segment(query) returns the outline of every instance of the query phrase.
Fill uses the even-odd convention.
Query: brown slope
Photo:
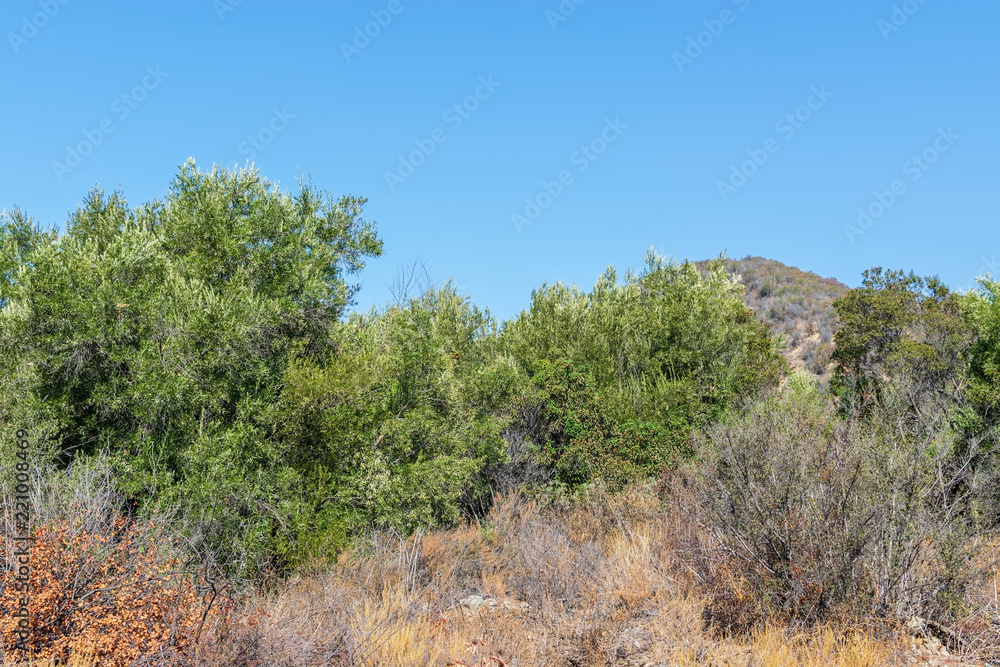
[[[756,313],[761,320],[770,324],[774,334],[783,336],[785,343],[784,355],[794,369],[801,370],[828,379],[832,368],[833,338],[837,325],[833,303],[851,289],[837,280],[823,277],[770,259],[748,256],[742,259],[727,261],[727,269],[733,273],[741,275],[746,288],[744,300]],[[705,262],[698,262],[698,266],[704,266]]]

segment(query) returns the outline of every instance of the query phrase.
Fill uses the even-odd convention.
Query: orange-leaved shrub
[[[6,555],[0,571],[0,644],[8,659],[60,660],[79,655],[90,655],[103,667],[126,667],[138,658],[165,649],[183,653],[191,649],[206,618],[226,611],[223,606],[207,607],[195,584],[194,572],[186,572],[178,557],[166,552],[162,528],[155,520],[141,523],[117,514],[106,519],[98,529],[79,516],[72,519],[55,519],[34,528],[30,557],[29,591],[30,635],[27,644],[30,656],[17,647],[17,619],[13,615],[25,593],[15,590],[16,568]]]

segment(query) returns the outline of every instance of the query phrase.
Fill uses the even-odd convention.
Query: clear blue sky
[[[959,288],[1000,259],[1000,126],[997,121],[1000,84],[1000,3],[987,0],[893,0],[600,2],[559,0],[280,2],[260,0],[181,0],[169,3],[66,0],[6,0],[1,10],[0,79],[5,97],[0,106],[0,208],[19,206],[44,224],[61,226],[93,185],[122,190],[134,205],[163,195],[178,167],[191,155],[200,166],[244,164],[251,155],[263,174],[292,190],[300,170],[327,191],[368,196],[367,216],[377,221],[386,252],[363,272],[359,308],[385,302],[396,269],[421,257],[438,283],[451,276],[476,302],[504,318],[527,306],[532,288],[561,279],[589,288],[607,265],[635,268],[650,245],[678,259],[759,254],[856,285],[864,268],[877,265],[937,274]],[[876,215],[857,227],[859,206]],[[547,205],[535,212],[524,199]],[[82,142],[82,156],[66,155]]]

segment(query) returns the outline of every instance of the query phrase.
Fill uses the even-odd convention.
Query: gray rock
[[[476,595],[471,595],[460,600],[459,604],[463,607],[472,611],[476,611],[484,605],[486,601],[482,596]]]

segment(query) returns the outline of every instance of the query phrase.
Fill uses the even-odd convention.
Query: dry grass
[[[866,629],[856,624],[796,630],[772,624],[746,635],[726,637],[710,628],[704,619],[710,595],[692,554],[703,535],[678,514],[668,512],[652,490],[636,490],[617,496],[595,495],[576,504],[544,507],[518,496],[498,502],[490,516],[479,524],[399,540],[387,535],[374,536],[366,548],[343,556],[335,565],[298,576],[277,593],[257,599],[253,608],[267,614],[260,626],[229,633],[227,641],[204,652],[200,664],[255,665],[463,666],[604,665],[865,666],[907,664],[979,664],[972,659],[925,655],[911,649],[913,639],[902,633]],[[989,601],[984,590],[980,620],[996,617],[996,599]]]
[[[251,598],[239,612],[214,620],[195,653],[147,656],[132,664],[183,667],[441,666],[472,667],[638,665],[766,667],[861,667],[887,665],[980,665],[996,658],[1000,624],[1000,578],[986,583],[970,598],[967,618],[948,629],[955,637],[923,628],[919,632],[872,622],[832,622],[820,627],[793,627],[776,618],[744,634],[727,635],[707,621],[708,611],[721,596],[738,605],[742,594],[740,580],[719,576],[725,570],[703,556],[712,543],[706,533],[653,489],[641,488],[610,496],[597,490],[577,501],[542,504],[516,495],[498,501],[490,515],[480,523],[401,539],[389,534],[373,535],[361,549],[343,555],[335,564],[316,567],[286,582],[276,591]],[[103,661],[75,653],[67,663],[35,662],[41,666],[95,667]],[[938,651],[935,636],[948,644],[957,657]]]

